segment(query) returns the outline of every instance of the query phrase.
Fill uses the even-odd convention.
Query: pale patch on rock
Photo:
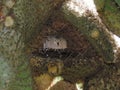
[[[8,27],[12,26],[14,23],[14,21],[12,17],[11,16],[7,16],[5,19],[5,26]]]
[[[94,29],[91,33],[91,37],[95,39],[99,37],[99,31],[95,30]]]
[[[10,0],[6,1],[5,5],[9,8],[12,8],[14,6],[15,2],[14,0]]]

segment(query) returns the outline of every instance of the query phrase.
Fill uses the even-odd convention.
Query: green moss
[[[33,36],[37,34],[36,33],[40,31],[42,27],[41,27],[49,17],[51,14],[54,7],[54,6],[51,0],[47,1],[49,0],[40,1],[42,0],[18,0],[14,3],[16,4],[11,8],[9,13],[11,14],[12,13],[14,21],[14,25],[11,27],[6,27],[1,26],[2,24],[0,23],[0,57],[2,56],[3,61],[5,58],[6,59],[10,62],[11,62],[10,66],[7,67],[6,70],[9,70],[11,67],[12,69],[13,70],[0,73],[0,76],[7,73],[13,73],[14,79],[10,80],[10,82],[7,86],[1,85],[1,83],[5,83],[6,80],[1,82],[2,79],[0,77],[0,90],[1,90],[1,87],[4,87],[5,90],[32,90],[32,82],[31,73],[29,65],[28,57],[26,57],[25,48],[28,46],[26,45]],[[4,61],[2,62],[5,63],[9,65],[7,61]],[[1,57],[0,59],[0,66],[1,64]],[[2,67],[5,65],[3,64],[4,65],[0,67]],[[0,71],[2,70],[1,68]]]
[[[96,4],[97,11],[100,11],[104,8],[105,0],[94,0],[95,6]]]
[[[106,62],[110,62],[114,60],[113,48],[111,42],[110,44],[109,38],[104,31],[102,27],[99,27],[99,29],[95,23],[94,24],[92,20],[88,20],[88,18],[86,17],[78,17],[71,12],[73,11],[69,11],[65,6],[62,10],[63,13],[66,19],[79,29],[79,31],[85,35],[89,41],[96,49],[99,53],[99,54],[103,56]],[[97,39],[93,38],[92,36],[91,38],[91,31],[95,31],[93,30],[97,30],[98,33],[99,31],[99,37],[98,35]]]
[[[120,36],[120,12],[116,4],[113,0],[106,0],[105,2],[105,6],[104,10],[100,13],[103,21],[107,26],[109,30],[113,32],[115,34],[119,36]]]
[[[13,77],[14,73],[12,71],[13,68],[10,67],[10,62],[6,61],[8,60],[4,58],[0,55],[0,90],[2,90],[6,89],[7,85],[11,82],[10,81]]]

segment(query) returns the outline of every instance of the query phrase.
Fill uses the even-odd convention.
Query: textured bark
[[[110,36],[109,38],[105,31],[105,27],[104,29],[98,22],[94,22],[94,18],[93,16],[92,18],[93,20],[89,20],[88,17],[90,16],[84,17],[79,17],[72,12],[72,9],[70,12],[70,9],[69,11],[67,7],[63,7],[62,11],[67,20],[71,22],[72,24],[78,28],[80,32],[84,34],[92,45],[95,47],[98,52],[102,55],[106,62],[112,62],[114,60],[113,47],[110,41]],[[95,32],[96,34],[95,38],[93,34]]]
[[[8,10],[8,14],[6,14],[12,17],[13,17],[14,23],[14,25],[9,27],[6,27],[3,23],[5,22],[0,22],[0,90],[32,90],[32,84],[31,71],[29,65],[29,58],[25,52],[28,41],[34,36],[34,34],[38,32],[44,23],[51,14],[53,10],[55,7],[60,5],[63,1],[58,0],[58,1],[47,0],[41,1],[43,0],[17,0],[14,5],[13,8],[9,9]],[[7,2],[7,0],[5,1],[1,1],[2,3]]]
[[[11,27],[7,27],[2,23],[0,21],[0,90],[32,90],[32,85],[31,71],[29,65],[29,58],[26,53],[25,50],[26,52],[27,45],[32,38],[39,32],[43,25],[51,14],[53,10],[58,8],[61,4],[64,1],[58,0],[27,0],[17,0],[14,6],[10,11],[12,11],[12,15],[14,20],[14,25]],[[74,82],[74,83],[81,78],[87,80],[88,78],[85,89],[90,90],[119,90],[120,80],[119,82],[120,70],[119,63],[117,64],[103,64],[102,60],[91,59],[87,58],[87,59],[82,61],[78,60],[75,61],[74,58],[69,60],[64,61],[58,60],[52,63],[55,63],[55,68],[52,67],[52,69],[47,66],[51,62],[50,59],[46,60],[44,60],[43,65],[45,67],[39,67],[41,68],[40,73],[47,73],[52,74],[52,76],[60,75],[64,77],[66,81]],[[78,18],[66,9],[62,11],[68,21],[69,21],[75,26],[80,29],[78,30],[83,33],[91,43],[96,49],[104,58],[106,62],[110,62],[114,59],[113,56],[113,48],[109,40],[109,37],[104,33],[104,29],[97,26],[92,20],[89,20],[85,17]],[[98,37],[91,37],[91,33],[94,32],[94,31],[98,33]],[[118,19],[116,19],[118,24],[119,22],[119,15],[117,16],[113,15]],[[104,17],[104,14],[100,14],[106,19],[108,17]],[[116,28],[116,32],[120,35],[118,30]],[[109,0],[104,5],[109,4]],[[112,24],[107,26],[111,28]],[[110,14],[114,13],[109,10]],[[107,25],[108,21],[104,21]],[[95,74],[96,74],[94,77],[90,77],[94,75]],[[106,12],[109,9],[105,9]],[[56,68],[58,69],[56,74]],[[118,11],[116,13],[119,14]],[[118,29],[119,31],[119,27],[118,25]],[[99,72],[98,74],[98,70],[100,70]],[[106,15],[109,16],[109,14]]]
[[[113,64],[111,65],[106,65],[103,70],[98,73],[97,72],[97,76],[96,74],[93,78],[90,79],[89,77],[89,80],[86,86],[86,89],[84,90],[119,90],[120,88],[120,66],[119,68],[120,64],[115,65],[117,64]]]

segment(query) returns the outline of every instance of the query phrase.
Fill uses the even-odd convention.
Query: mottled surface
[[[101,19],[102,17],[103,22],[111,32],[112,32],[120,37],[120,6],[118,4],[120,3],[119,0],[106,0],[104,6],[101,10],[100,12],[98,9]],[[116,1],[118,2],[115,2]]]
[[[52,9],[58,9],[61,5],[61,3],[65,0],[16,0],[14,5],[10,8],[6,8],[5,3],[8,0],[2,0],[0,3],[0,90],[32,90],[32,85],[33,87],[31,72],[29,65],[29,58],[26,52],[31,51],[29,52],[34,51],[30,49],[36,49],[34,48],[25,49],[30,44],[29,42],[33,39],[31,38],[35,38],[34,35],[37,36],[41,30],[41,29],[43,25],[54,10]],[[120,72],[119,67],[119,63],[114,65],[109,64],[105,65],[101,71],[93,78],[90,77],[88,82],[88,86],[87,87],[91,90],[100,90],[104,89],[109,90],[118,90],[120,89],[119,84],[120,84],[119,80]],[[101,28],[96,27],[93,23],[85,18],[80,19],[71,17],[68,17],[72,24],[78,27],[78,28],[82,28],[79,26],[85,26],[85,30],[84,27],[82,29],[83,31],[88,30],[84,32],[87,37],[88,41],[89,40],[91,36],[95,39],[95,47],[96,45],[98,51],[100,50],[100,54],[102,54],[107,57],[108,57],[109,60],[113,59],[113,54],[111,46],[108,39],[103,34],[103,38],[102,38],[101,34],[102,35],[101,31],[98,34],[99,29],[101,30]],[[96,71],[96,67],[103,62],[97,59],[93,58],[90,59],[88,58],[86,59],[81,63],[82,62],[78,60],[70,59],[66,60],[64,63],[65,68],[63,72],[65,79],[66,80],[70,81],[70,79],[75,83],[79,78],[84,77],[88,77],[87,75],[85,76],[83,75],[91,71],[93,72]],[[111,0],[106,0],[105,7],[105,13],[103,13],[107,16],[105,17],[107,26],[108,26],[115,27],[116,31],[115,32],[119,34],[119,14],[118,9],[117,9],[111,6],[115,5],[108,2]],[[59,64],[54,64],[59,66],[57,67],[58,71],[57,72],[56,67],[57,66],[52,66],[43,68],[37,72],[37,75],[48,71],[48,73],[53,74],[53,76],[57,74],[61,74],[61,67],[59,67],[63,65]],[[60,31],[60,29],[64,29],[67,28],[64,25],[64,23],[60,23],[60,25],[56,22],[51,25],[54,29],[59,29],[56,31]],[[75,37],[70,39],[74,41],[79,39],[75,39],[76,35],[79,37],[81,37],[76,33],[80,31],[78,31],[70,36],[68,35],[74,32],[68,29],[69,30],[64,32],[62,33],[66,33],[69,31],[69,34],[64,34],[63,36],[67,35],[69,37]],[[89,47],[89,44],[85,45],[78,42],[77,41],[77,45],[73,44],[70,47],[73,45],[73,48],[80,45],[79,51],[80,49],[81,51],[82,45],[84,50]],[[4,24],[4,20],[9,16],[12,18],[13,22],[10,19],[10,22],[6,25]],[[59,85],[61,86],[53,87],[53,89],[59,88],[66,89],[61,87],[63,85]],[[41,64],[45,65],[50,62],[45,59],[46,61]],[[93,32],[87,33],[91,28]],[[78,41],[82,41],[87,40],[83,38]],[[50,28],[47,28],[46,32],[50,32],[49,31]],[[2,7],[1,7],[3,4],[4,8],[2,11]],[[112,26],[111,22],[116,24]],[[68,16],[68,12],[64,14]],[[102,41],[102,42],[98,42],[98,39]],[[36,44],[37,48],[40,45]],[[61,28],[61,26],[65,27],[65,28]],[[55,31],[51,31],[55,33],[57,32]],[[103,42],[109,42],[107,44]],[[102,48],[103,49],[99,49],[99,47]],[[112,57],[110,57],[106,56],[108,55]],[[107,51],[108,52],[103,52],[103,51]],[[86,60],[90,60],[91,61],[86,61]],[[38,61],[37,65],[39,66]],[[87,25],[91,25],[90,27]],[[69,75],[69,77],[66,76]],[[64,81],[63,84],[65,84]],[[114,17],[115,19],[112,18]],[[108,20],[109,22],[106,21]],[[119,57],[118,60],[119,62]]]
[[[120,75],[119,70],[120,68],[116,67],[116,65],[112,65],[110,66],[106,66],[104,70],[103,71],[99,71],[101,72],[99,73],[93,78],[88,81],[88,88],[85,90],[88,90],[89,87],[89,90],[119,90],[120,88]]]
[[[106,63],[107,62],[113,62],[114,59],[113,46],[110,41],[110,36],[109,38],[104,27],[103,28],[100,22],[99,24],[99,22],[88,10],[88,14],[87,17],[80,17],[74,14],[75,13],[71,11],[73,10],[67,10],[69,9],[65,6],[64,5],[62,11],[67,20],[71,22],[72,24],[78,28],[79,32],[80,32],[84,33],[82,34],[86,36],[88,40],[97,51],[99,53],[102,55]],[[92,33],[97,32],[98,37],[97,35],[97,37],[95,36],[96,37],[92,36],[96,34],[96,33],[94,34]]]
[[[9,90],[32,90],[32,82],[31,73],[29,65],[29,57],[28,59],[26,52],[25,54],[25,49],[26,45],[33,35],[40,30],[40,28],[50,14],[51,10],[57,5],[59,4],[59,1],[52,3],[54,1],[47,0],[43,1],[39,0],[19,0],[15,1],[15,5],[11,8],[5,8],[6,7],[5,4],[7,1],[8,0],[4,0],[0,2],[1,5],[3,5],[5,9],[4,11],[0,10],[1,13],[5,13],[5,17],[9,16],[13,18],[14,22],[14,26],[10,21],[10,25],[9,27],[4,25],[4,21],[2,22],[0,22],[0,69],[5,68],[5,69],[0,75],[3,77],[0,77],[0,86],[1,84],[0,89]],[[6,82],[8,84],[5,86]],[[5,77],[4,74],[7,74]],[[2,7],[0,7],[0,9],[2,9]],[[1,21],[1,17],[0,15],[0,19]],[[10,74],[8,77],[8,73]],[[13,74],[12,76],[10,75]],[[62,2],[61,0],[60,2]],[[7,78],[7,82],[6,80]]]

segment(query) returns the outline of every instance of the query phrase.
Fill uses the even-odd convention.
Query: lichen
[[[0,90],[4,90],[5,89],[6,90],[6,88],[9,84],[11,80],[12,79],[13,79],[14,72],[13,74],[12,70],[14,68],[9,68],[11,67],[10,62],[8,64],[8,60],[4,58],[0,55]]]

